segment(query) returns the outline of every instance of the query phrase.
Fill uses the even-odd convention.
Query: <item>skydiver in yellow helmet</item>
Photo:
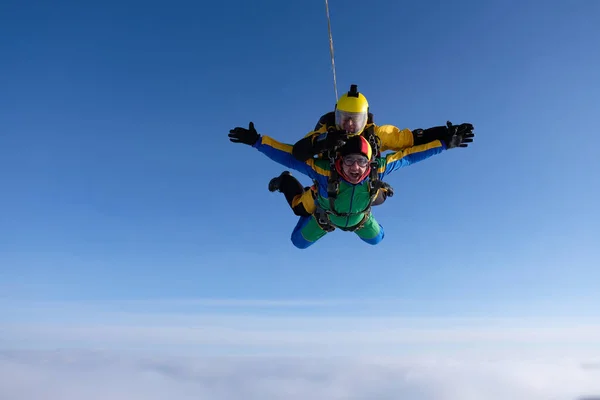
[[[349,91],[343,94],[338,100],[333,111],[321,116],[314,129],[293,145],[292,154],[298,161],[305,161],[311,158],[320,158],[327,157],[330,150],[338,148],[351,136],[362,135],[371,144],[374,158],[387,151],[402,152],[408,155],[425,151],[430,147],[436,147],[440,144],[449,149],[457,147],[465,148],[473,139],[473,125],[469,123],[463,123],[459,125],[453,125],[448,121],[447,125],[433,127],[425,129],[401,129],[393,125],[376,125],[373,121],[373,115],[369,110],[369,104],[365,96],[358,91],[357,85],[352,84]],[[315,210],[314,199],[316,187],[304,187],[304,192],[287,200],[294,213],[300,216],[312,214]],[[303,187],[288,171],[270,180],[268,187],[271,192],[279,191],[285,194],[287,188]],[[391,186],[381,188],[372,206],[382,205],[388,197],[394,195]]]

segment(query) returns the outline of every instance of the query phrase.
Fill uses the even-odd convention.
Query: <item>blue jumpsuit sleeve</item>
[[[298,161],[292,154],[292,145],[281,143],[266,135],[261,135],[258,141],[252,146],[272,160],[284,166],[295,170],[321,182],[326,182],[330,172],[322,168],[315,164],[315,161],[312,157],[305,161]]]
[[[446,146],[444,142],[439,140],[434,140],[434,141],[421,145],[414,146],[389,154],[385,157],[380,158],[378,174],[380,179],[388,175],[394,171],[421,161],[438,154],[446,150]]]

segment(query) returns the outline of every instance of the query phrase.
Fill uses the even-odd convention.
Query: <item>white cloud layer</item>
[[[54,352],[0,352],[0,398],[10,400],[106,400],[157,400],[161,399],[194,400],[266,400],[277,399],[300,400],[313,399],[342,400],[390,400],[394,399],[435,400],[573,400],[600,396],[600,370],[582,366],[580,362],[569,360],[542,360],[508,359],[495,361],[443,358],[387,358],[229,357],[195,358],[154,357],[121,353],[58,351]]]
[[[0,400],[156,400],[161,399],[192,400],[268,400],[272,399],[383,400],[580,400],[600,396],[600,317],[515,317],[403,316],[399,313],[355,314],[347,311],[345,303],[303,300],[298,302],[205,300],[187,301],[180,303],[171,301],[139,304],[40,303],[4,302],[0,307],[0,358]],[[215,304],[220,307],[242,306],[236,310],[211,308]]]

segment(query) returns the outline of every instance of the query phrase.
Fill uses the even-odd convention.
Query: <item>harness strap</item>
[[[376,198],[378,191],[382,189],[386,191],[388,197],[392,197],[394,192],[391,185],[379,179],[378,172],[378,165],[376,160],[381,154],[380,147],[381,149],[381,140],[374,132],[374,127],[370,126],[366,131],[367,139],[372,147],[374,156],[371,162],[371,166],[370,181],[371,188],[370,192],[371,196],[371,205]]]
[[[348,231],[352,232],[361,229],[365,224],[368,220],[371,214],[370,206],[364,213],[363,217],[359,223],[353,226],[349,227],[341,227],[333,225],[330,221],[327,210],[324,209],[317,205],[314,213],[314,217],[318,225],[324,230],[328,232],[331,232],[338,228],[343,231]]]
[[[330,151],[329,157],[330,161],[330,175],[328,179],[327,190],[330,208],[331,213],[340,216],[335,209],[335,202],[339,189],[339,175],[335,166],[335,155],[332,155]]]

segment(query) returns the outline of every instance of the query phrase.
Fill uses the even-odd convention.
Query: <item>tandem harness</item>
[[[361,229],[370,217],[372,204],[378,196],[379,190],[384,190],[388,197],[393,197],[393,188],[388,184],[379,179],[377,157],[380,156],[380,139],[375,135],[373,125],[365,131],[365,136],[369,142],[373,150],[370,162],[369,185],[370,201],[366,208],[358,212],[340,213],[335,210],[335,202],[339,189],[339,182],[340,178],[335,166],[335,162],[337,147],[326,152],[330,162],[330,175],[328,179],[327,190],[330,209],[325,211],[317,202],[314,215],[317,222],[322,229],[328,232],[332,232],[337,228],[344,231],[355,231]],[[333,215],[341,217],[345,217],[360,214],[365,214],[358,224],[350,227],[341,227],[333,225],[329,219],[329,215]],[[315,185],[318,189],[318,183],[315,179]]]

